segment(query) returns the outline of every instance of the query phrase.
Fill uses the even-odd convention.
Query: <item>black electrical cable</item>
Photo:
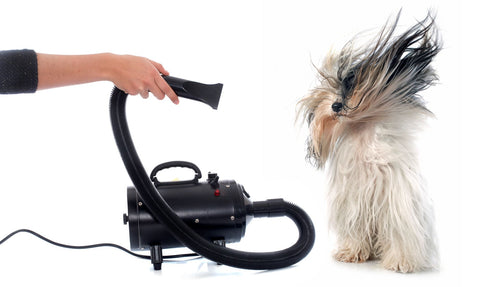
[[[294,221],[299,231],[299,237],[296,243],[290,247],[283,250],[271,252],[246,252],[215,245],[198,234],[193,230],[172,210],[168,204],[157,191],[146,172],[139,158],[131,137],[126,118],[126,104],[127,94],[115,87],[111,94],[110,105],[110,114],[113,133],[124,164],[132,181],[144,203],[148,206],[154,218],[163,223],[177,240],[183,243],[186,247],[212,261],[226,265],[239,268],[261,270],[282,268],[295,264],[304,258],[313,247],[315,236],[314,226],[309,217],[301,208],[281,200],[261,202],[259,205],[254,203],[253,208],[249,208],[249,214],[254,216],[285,215]]]
[[[0,246],[15,235],[19,233],[28,233],[46,242],[55,246],[64,248],[73,249],[88,249],[104,247],[109,247],[118,249],[129,254],[138,258],[151,260],[151,256],[147,255],[143,255],[135,253],[119,245],[111,243],[103,243],[88,245],[79,245],[81,246],[73,245],[69,245],[56,242],[41,235],[31,230],[27,229],[20,229],[11,233],[5,237],[0,241]],[[167,255],[163,256],[163,259],[174,259],[178,258],[200,256],[195,253],[189,253],[187,254]]]

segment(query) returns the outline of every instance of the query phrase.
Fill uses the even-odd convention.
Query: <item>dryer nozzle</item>
[[[162,76],[166,81],[172,88],[178,96],[202,102],[210,106],[214,109],[217,109],[219,102],[223,86],[221,83],[209,85],[174,77],[170,76]]]

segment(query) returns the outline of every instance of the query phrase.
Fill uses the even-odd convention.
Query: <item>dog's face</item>
[[[394,32],[398,22],[400,13],[393,24],[389,27],[385,26],[375,40],[360,48],[355,47],[355,40],[350,41],[339,53],[330,53],[325,59],[321,68],[317,69],[319,77],[319,85],[306,97],[299,102],[299,112],[307,122],[310,128],[310,136],[308,144],[308,155],[318,167],[323,167],[343,137],[357,133],[366,127],[382,122],[387,122],[394,118],[398,119],[412,112],[429,113],[424,104],[423,100],[417,93],[429,87],[437,78],[434,71],[429,65],[435,55],[439,52],[440,46],[434,24],[434,17],[429,16],[399,36],[394,36]]]

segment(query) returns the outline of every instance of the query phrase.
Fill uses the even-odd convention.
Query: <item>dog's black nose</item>
[[[340,110],[343,108],[343,104],[340,102],[337,102],[333,103],[331,107],[333,111],[337,113],[341,111]]]

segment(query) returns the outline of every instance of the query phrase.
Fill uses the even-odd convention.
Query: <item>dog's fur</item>
[[[414,144],[414,135],[424,126],[426,118],[433,116],[418,93],[436,82],[437,76],[430,63],[440,50],[441,46],[433,16],[429,15],[402,34],[396,35],[400,12],[392,23],[387,23],[373,41],[362,47],[357,47],[355,39],[347,43],[339,53],[330,53],[325,59],[322,67],[318,69],[320,84],[310,94],[299,102],[299,113],[309,125],[308,156],[317,167],[322,168],[329,163],[330,226],[337,234],[338,248],[334,256],[337,260],[345,262],[363,262],[369,259],[379,258],[385,268],[402,272],[413,272],[437,267],[437,252],[432,205],[426,192],[420,171]]]

